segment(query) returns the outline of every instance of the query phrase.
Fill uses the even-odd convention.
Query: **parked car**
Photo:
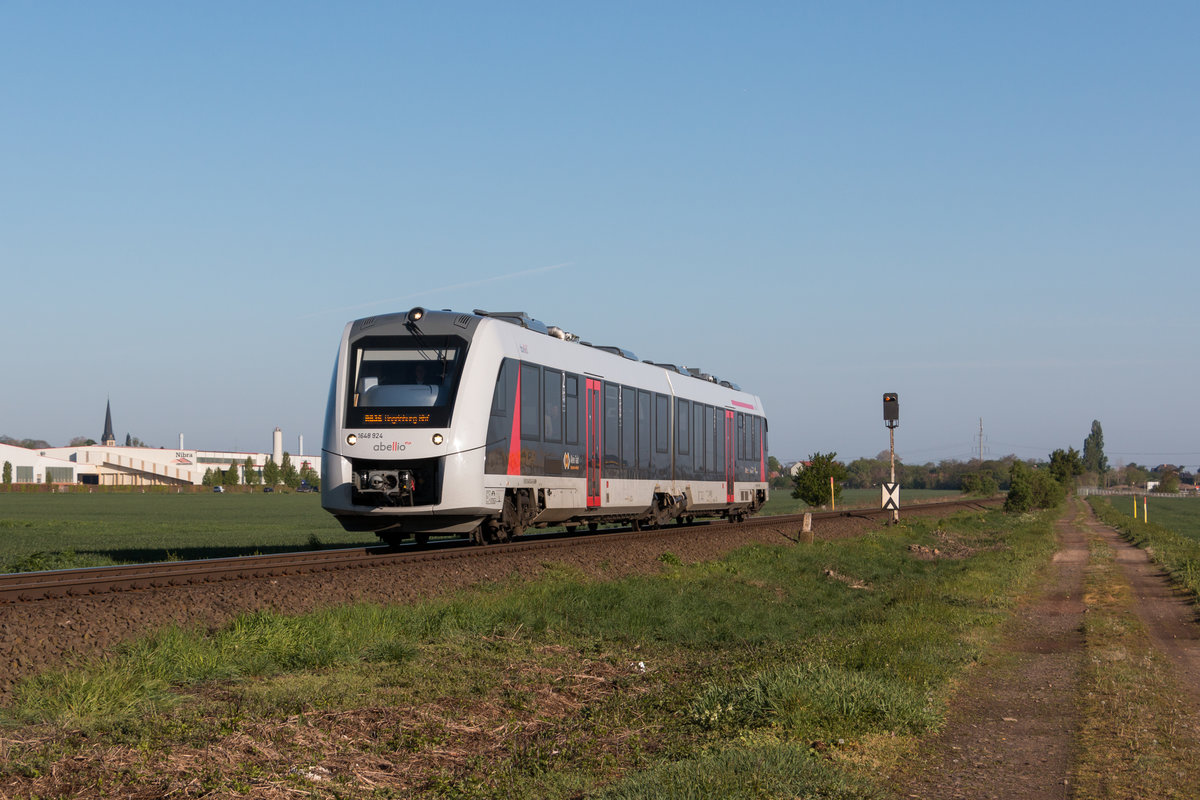
[[[272,493],[274,492],[274,488],[270,486],[267,486],[263,488],[263,492],[266,493]]]
[[[216,493],[223,493],[226,491],[225,490],[224,486],[215,486],[212,490]]]

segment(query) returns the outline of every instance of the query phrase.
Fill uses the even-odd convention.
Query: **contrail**
[[[347,312],[359,310],[387,303],[396,303],[403,300],[410,300],[434,294],[474,287],[510,279],[552,271],[571,265],[574,262],[564,262],[559,264],[519,271],[503,275],[435,288],[412,294],[373,301],[369,303],[315,312],[306,316],[312,317],[324,314]]]

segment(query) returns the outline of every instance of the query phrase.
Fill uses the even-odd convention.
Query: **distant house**
[[[240,482],[246,482],[246,461],[260,476],[268,460],[280,465],[284,455],[281,432],[277,427],[273,433],[272,452],[249,452],[184,450],[181,435],[179,448],[174,449],[116,445],[110,403],[106,403],[103,432],[99,444],[41,448],[36,450],[0,444],[0,466],[6,461],[13,465],[12,483],[78,483],[103,486],[190,486],[203,484],[205,472],[237,468]],[[310,469],[319,474],[321,463],[319,456],[299,453],[288,455],[296,470]]]
[[[92,465],[74,463],[70,460],[47,454],[48,450],[34,450],[0,443],[0,465],[6,462],[12,465],[12,482],[16,484],[49,483],[70,483],[87,482],[89,478],[94,479],[97,471]]]

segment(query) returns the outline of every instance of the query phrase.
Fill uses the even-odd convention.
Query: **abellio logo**
[[[406,450],[407,446],[411,445],[411,442],[399,443],[400,442],[383,443],[382,442],[376,444],[373,449],[374,451],[381,452],[398,452]]]

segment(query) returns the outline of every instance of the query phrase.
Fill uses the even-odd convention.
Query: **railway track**
[[[521,541],[477,547],[464,540],[454,540],[433,546],[393,548],[383,546],[171,562],[163,562],[0,575],[0,604],[25,603],[54,598],[94,596],[115,592],[157,589],[238,580],[256,580],[342,570],[469,558],[487,558],[500,553],[582,546],[591,540],[646,540],[689,529],[672,526],[664,529],[636,531],[609,531],[585,535],[547,534],[524,537]],[[996,504],[995,500],[959,500],[906,507],[904,514],[987,508]],[[853,509],[842,511],[814,512],[813,521],[850,517],[884,519],[891,513],[878,509]],[[740,526],[792,527],[799,530],[804,514],[750,518]],[[710,527],[731,524],[723,521],[698,522],[701,526]]]

